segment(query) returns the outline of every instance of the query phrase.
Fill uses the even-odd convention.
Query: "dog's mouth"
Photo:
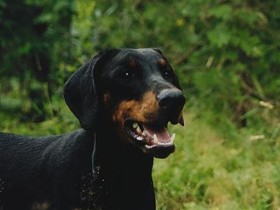
[[[135,144],[145,153],[148,153],[158,158],[165,158],[175,151],[174,138],[175,140],[175,134],[171,135],[168,133],[167,126],[168,122],[164,123],[153,122],[147,123],[143,123],[132,120],[127,120],[125,123],[125,127],[126,133],[133,142]]]

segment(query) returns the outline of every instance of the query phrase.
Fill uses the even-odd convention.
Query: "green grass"
[[[158,210],[275,210],[280,210],[280,149],[279,124],[275,123],[275,132],[269,135],[262,130],[257,130],[253,128],[241,129],[237,129],[230,125],[211,124],[202,116],[193,114],[185,116],[186,124],[184,127],[178,126],[171,126],[170,131],[176,133],[176,152],[166,159],[156,159],[153,172],[155,185]],[[78,128],[78,122],[62,102],[57,104],[59,111],[59,115],[51,116],[42,123],[22,122],[18,121],[19,116],[10,116],[0,109],[0,116],[1,120],[0,129],[1,131],[25,134],[28,135],[45,135],[62,133],[74,130]],[[189,113],[195,113],[194,110]]]
[[[260,135],[258,140],[254,140],[254,133],[244,130],[236,130],[236,135],[232,135],[222,134],[203,120],[189,116],[187,124],[184,128],[175,127],[170,129],[177,133],[176,143],[177,151],[166,160],[156,160],[154,168],[154,177],[157,194],[158,210],[202,210],[206,209],[229,210],[238,210],[242,209],[247,210],[280,210],[280,144],[280,137],[273,140]]]

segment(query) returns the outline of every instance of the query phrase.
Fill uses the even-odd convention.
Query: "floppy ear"
[[[163,55],[163,54],[160,48],[154,48],[152,49],[160,54]]]
[[[117,50],[109,50],[100,53],[94,57],[87,63],[76,71],[66,82],[64,88],[64,98],[67,104],[70,109],[79,120],[82,127],[87,130],[93,130],[96,126],[96,115],[98,107],[98,101],[95,84],[94,76],[96,71],[100,74],[104,65],[108,59],[112,58],[113,54],[116,54]]]

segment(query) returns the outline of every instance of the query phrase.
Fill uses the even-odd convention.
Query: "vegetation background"
[[[65,81],[76,69],[100,50],[105,48],[124,47],[160,47],[169,59],[180,78],[187,100],[185,111],[186,126],[183,128],[171,127],[177,134],[177,152],[167,159],[156,161],[154,172],[158,206],[158,210],[196,210],[213,209],[235,210],[239,209],[254,210],[280,210],[280,24],[280,1],[244,0],[180,0],[176,1],[166,0],[106,0],[100,1],[86,0],[0,0],[0,131],[32,135],[41,135],[58,134],[79,128],[78,122],[65,105],[62,95],[62,88]]]

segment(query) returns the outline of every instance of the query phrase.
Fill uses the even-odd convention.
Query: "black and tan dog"
[[[178,124],[183,124],[182,111],[185,100],[177,79],[170,65],[159,49],[112,49],[100,53],[77,71],[72,76],[65,84],[64,95],[67,104],[80,122],[82,129],[63,135],[34,138],[10,134],[0,133],[0,210],[54,209],[58,210],[87,209],[118,210],[155,210],[155,198],[152,178],[151,174],[154,157],[165,158],[175,150],[173,142],[175,135],[170,135],[167,130],[167,123]]]

